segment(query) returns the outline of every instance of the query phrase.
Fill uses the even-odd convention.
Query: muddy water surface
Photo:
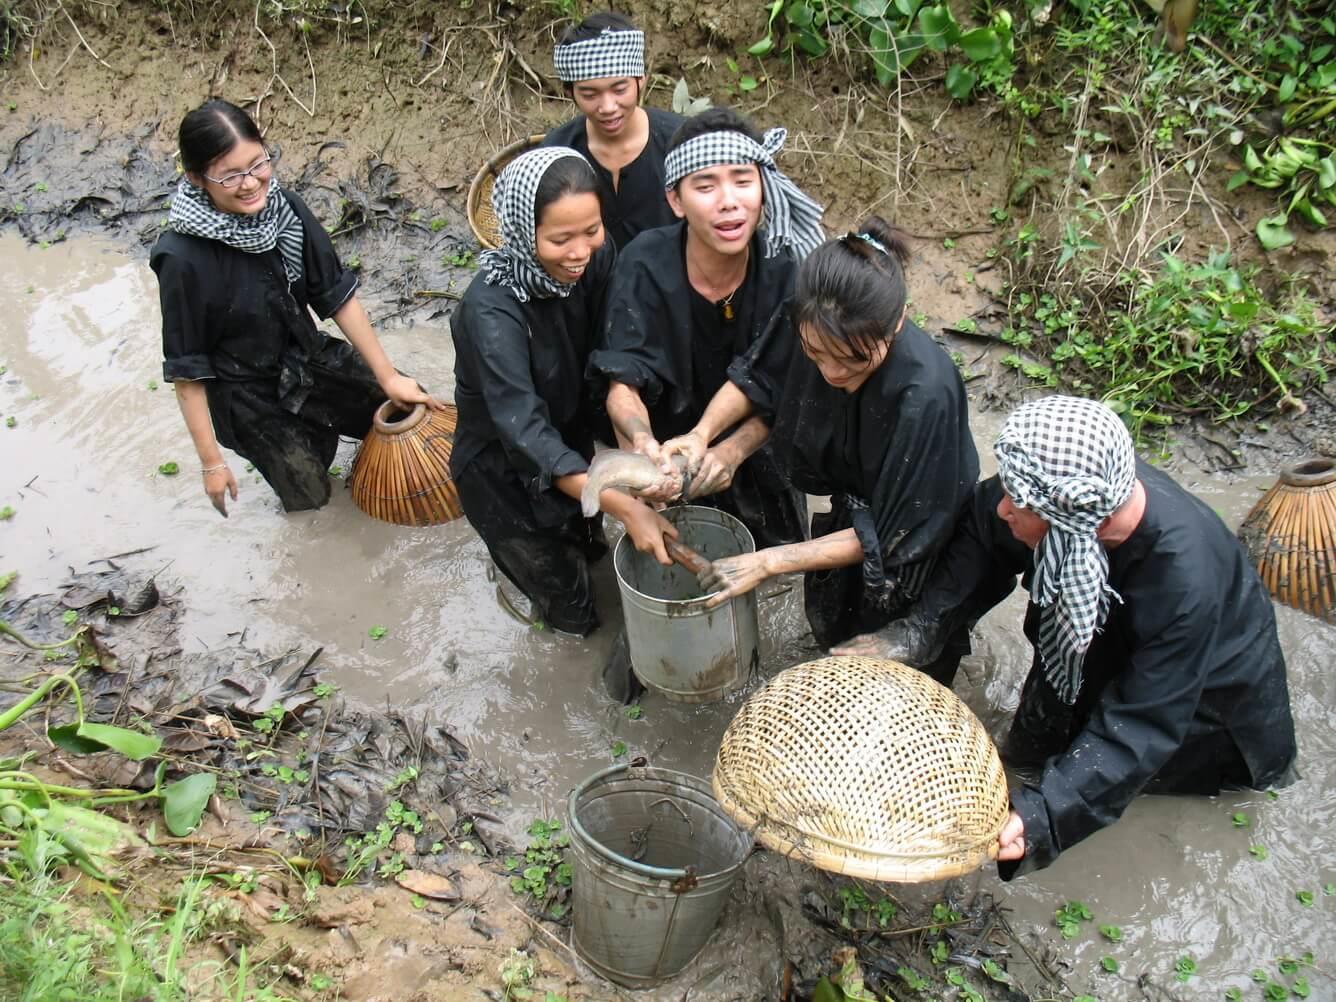
[[[0,334],[0,412],[17,423],[0,431],[0,504],[16,511],[0,528],[1,570],[19,569],[25,592],[46,591],[94,558],[148,548],[123,559],[185,589],[189,609],[182,633],[188,645],[204,649],[244,629],[249,643],[268,649],[324,645],[323,668],[356,703],[437,710],[470,746],[512,778],[515,834],[534,813],[557,814],[569,788],[610,761],[615,741],[663,766],[705,775],[737,701],[693,708],[646,696],[643,720],[631,721],[602,694],[598,676],[620,614],[607,560],[599,569],[600,606],[606,626],[585,642],[522,627],[497,606],[483,546],[465,522],[420,531],[384,525],[362,516],[341,488],[322,512],[285,516],[268,488],[234,461],[243,494],[223,521],[203,497],[194,454],[169,388],[161,382],[156,285],[145,261],[96,240],[72,240],[43,250],[0,236],[0,295],[10,308]],[[1272,799],[1261,792],[1210,799],[1142,798],[1120,823],[1071,852],[1048,870],[1004,886],[987,870],[966,882],[1005,897],[1017,929],[1028,928],[1070,962],[1069,984],[1105,999],[1142,998],[1133,978],[1143,972],[1182,999],[1218,999],[1229,985],[1258,998],[1248,972],[1312,950],[1319,967],[1336,952],[1336,897],[1323,892],[1336,878],[1336,740],[1329,722],[1336,630],[1284,608],[1279,613],[1300,736],[1301,782]],[[999,736],[1031,656],[1019,629],[1019,595],[984,621],[956,688]],[[449,394],[452,362],[447,330],[418,327],[383,334],[391,358],[434,390]],[[799,590],[781,590],[762,604],[763,653],[770,669],[806,657]],[[1182,472],[1181,478],[1235,526],[1274,476],[1263,472],[1231,483]],[[1071,944],[1063,944],[1051,922],[1053,910],[1069,899],[1084,900],[1096,917]],[[719,937],[713,963],[746,956],[748,922]],[[1306,972],[1314,998],[1336,998],[1336,981],[1317,968]],[[1201,972],[1182,985],[1174,981],[1174,962],[1190,956]],[[1120,925],[1127,941],[1117,946],[1100,941],[1095,924]],[[985,457],[996,416],[981,415],[976,428]],[[1097,974],[1100,956],[1121,960],[1124,976]],[[168,460],[181,465],[176,477],[156,472]],[[347,470],[353,447],[345,444],[336,462]],[[367,635],[373,625],[389,631],[379,642]],[[1235,812],[1248,816],[1246,828],[1230,823]],[[1298,890],[1314,894],[1309,907],[1297,900]],[[1266,848],[1264,861],[1248,853],[1255,844]],[[905,894],[933,898],[940,887]]]

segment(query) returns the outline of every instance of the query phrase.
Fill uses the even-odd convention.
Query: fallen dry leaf
[[[460,900],[461,896],[459,890],[449,878],[419,870],[407,870],[396,875],[395,880],[402,887],[425,898],[451,902]]]

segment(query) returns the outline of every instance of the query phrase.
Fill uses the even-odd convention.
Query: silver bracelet
[[[215,466],[209,467],[202,467],[201,472],[206,475],[215,472],[222,470],[227,469],[228,465],[225,461]]]

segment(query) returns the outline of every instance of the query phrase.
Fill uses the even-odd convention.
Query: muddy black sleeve
[[[1160,564],[1134,587],[1124,587],[1116,620],[1103,628],[1130,632],[1133,646],[1129,664],[1112,678],[1095,705],[1093,713],[1065,753],[1047,760],[1038,784],[1012,791],[1012,804],[1024,821],[1027,856],[1008,870],[999,869],[1003,879],[1049,865],[1063,851],[1118,819],[1131,801],[1179,749],[1187,736],[1212,667],[1208,660],[1212,649],[1206,635],[1208,625],[1217,622],[1220,610],[1211,602],[1211,590],[1194,583],[1179,567]]]
[[[339,310],[355,293],[358,283],[356,274],[343,266],[328,234],[302,199],[293,193],[285,191],[286,196],[302,222],[304,231],[303,262],[303,280],[308,304],[321,319],[327,319]]]
[[[208,332],[209,308],[197,263],[192,255],[162,249],[162,244],[171,239],[178,239],[175,234],[165,234],[151,257],[151,265],[158,278],[162,319],[163,363],[163,377],[165,381],[213,379],[216,375],[211,359]]]
[[[736,357],[727,370],[728,379],[742,391],[765,423],[772,426],[790,366],[801,359],[797,357],[797,341],[790,324],[788,303],[784,302],[774,311],[765,329],[743,354]]]
[[[496,433],[512,466],[529,480],[529,488],[535,495],[548,488],[554,479],[588,469],[586,461],[579,452],[569,447],[552,421],[547,402],[536,392],[531,371],[530,338],[542,332],[531,332],[518,303],[490,298],[484,301],[462,304],[453,321],[456,349],[471,370],[471,378],[485,403]],[[581,386],[573,385],[569,391],[578,395]]]
[[[677,245],[674,241],[659,239],[660,231],[649,231],[638,236],[619,257],[611,273],[606,289],[601,332],[588,364],[591,379],[606,393],[608,383],[614,381],[637,387],[646,407],[652,407],[659,401],[667,383],[682,381],[674,366],[672,350],[677,328],[685,323],[685,330],[690,331],[689,320],[674,322],[674,316],[689,310],[685,299],[675,307],[670,303],[656,272],[671,274],[679,267],[655,267],[656,262],[669,266],[671,262],[659,260]]]

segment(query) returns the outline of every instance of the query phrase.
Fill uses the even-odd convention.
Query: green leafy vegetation
[[[527,828],[530,840],[523,856],[508,856],[503,861],[504,869],[511,874],[510,883],[513,892],[528,899],[537,912],[555,919],[563,917],[568,910],[572,873],[570,864],[565,861],[565,850],[569,845],[569,837],[563,833],[561,821],[537,818]]]
[[[1081,923],[1091,921],[1093,916],[1088,907],[1080,901],[1070,901],[1055,912],[1054,922],[1060,931],[1064,939],[1072,939],[1079,935]]]

